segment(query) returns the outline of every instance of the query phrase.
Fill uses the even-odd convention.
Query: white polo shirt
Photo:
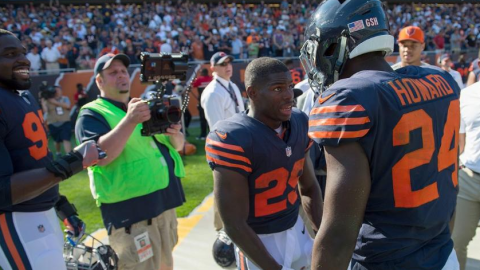
[[[203,91],[201,97],[201,105],[204,110],[206,119],[209,125],[210,130],[213,130],[213,127],[218,121],[226,119],[232,116],[236,113],[235,109],[236,105],[234,101],[230,95],[227,88],[229,83],[231,83],[235,93],[238,103],[238,111],[241,112],[245,110],[243,99],[239,89],[233,82],[224,80],[215,74],[213,79]]]
[[[460,97],[460,110],[461,116],[460,133],[466,133],[466,143],[464,152],[460,155],[460,159],[463,164],[470,169],[476,172],[480,172],[480,97],[480,81],[462,90]]]

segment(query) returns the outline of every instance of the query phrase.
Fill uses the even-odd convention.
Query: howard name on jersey
[[[459,114],[459,87],[448,73],[435,69],[408,66],[394,72],[362,71],[349,78],[337,82],[320,96],[311,113],[309,135],[320,144],[334,146],[348,142],[358,142],[363,148],[369,161],[372,184],[363,223],[355,250],[354,259],[364,261],[367,256],[371,262],[381,262],[412,255],[412,261],[417,254],[421,264],[435,264],[443,260],[434,261],[437,255],[428,257],[428,254],[439,254],[446,259],[451,251],[452,245],[448,225],[455,209],[457,184],[457,165]]]
[[[50,209],[58,199],[58,186],[53,187],[35,198],[16,205],[11,205],[10,177],[12,174],[33,169],[45,167],[52,159],[51,154],[48,149],[48,144],[47,135],[44,127],[43,114],[39,107],[37,102],[28,91],[22,91],[19,93],[4,89],[0,89],[0,181],[2,185],[2,198],[0,201],[0,211],[4,211],[9,212],[14,211],[25,212],[44,211]]]
[[[280,232],[292,227],[297,220],[299,202],[297,186],[298,178],[302,175],[305,155],[311,144],[307,134],[307,116],[295,108],[292,114],[290,121],[284,122],[285,132],[283,139],[273,130],[259,121],[243,113],[237,114],[226,120],[218,122],[208,136],[206,144],[207,161],[212,168],[221,167],[237,172],[247,178],[249,189],[249,214],[247,222],[257,234],[263,234]]]

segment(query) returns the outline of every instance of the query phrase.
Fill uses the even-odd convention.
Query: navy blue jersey
[[[8,90],[0,88],[0,182],[1,188],[0,211],[10,212],[12,211],[27,212],[44,211],[52,208],[58,199],[58,186],[53,187],[40,195],[32,199],[16,205],[11,204],[10,178],[12,174],[33,169],[43,168],[53,159],[48,149],[48,142],[46,133],[43,123],[43,115],[36,101],[28,91],[23,91],[22,94]]]
[[[290,121],[283,123],[286,127],[283,139],[273,130],[261,122],[243,113],[237,114],[226,120],[218,122],[208,136],[206,143],[207,160],[212,168],[223,167],[237,172],[248,178],[249,196],[249,212],[247,223],[257,234],[266,234],[280,232],[292,227],[297,220],[299,203],[297,186],[298,180],[303,171],[305,154],[312,142],[307,136],[307,116],[301,112],[295,109],[292,113]]]
[[[310,115],[309,136],[322,145],[335,146],[348,142],[358,142],[363,148],[369,161],[371,178],[371,189],[353,258],[358,261],[368,263],[377,263],[402,261],[400,269],[441,269],[453,247],[448,226],[456,205],[457,181],[457,165],[459,114],[459,87],[450,75],[437,69],[409,66],[393,72],[362,71],[347,79],[340,80],[322,94],[317,101]],[[393,269],[392,267],[384,265],[384,269]]]

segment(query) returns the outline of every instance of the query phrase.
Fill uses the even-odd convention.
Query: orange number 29
[[[437,183],[435,182],[419,190],[412,191],[410,172],[413,169],[430,162],[435,150],[434,131],[431,117],[423,110],[421,109],[404,114],[393,130],[393,146],[407,145],[410,141],[410,131],[421,128],[422,139],[423,147],[406,154],[393,166],[392,171],[393,188],[395,203],[395,207],[406,208],[414,208],[439,198]],[[452,176],[453,186],[457,186],[457,169],[458,135],[460,115],[459,108],[459,100],[454,100],[449,104],[447,120],[445,124],[441,141],[441,145],[438,154],[438,172],[439,172],[455,164]],[[452,144],[452,140],[454,140],[452,150],[450,148]]]
[[[304,157],[295,163],[289,177],[289,172],[283,167],[274,170],[260,175],[255,181],[255,188],[258,189],[268,188],[271,182],[276,181],[276,185],[273,187],[265,191],[255,195],[255,217],[259,217],[274,214],[286,209],[287,205],[287,198],[290,204],[294,204],[298,197],[296,190],[298,179],[304,163]],[[283,196],[287,187],[287,184],[294,189],[289,192],[286,199],[283,199],[273,203],[269,203],[269,200]]]
[[[24,132],[25,137],[34,143],[29,149],[29,153],[35,160],[39,160],[43,158],[47,155],[48,151],[48,144],[46,134],[42,124],[42,113],[39,109],[38,114],[40,115],[40,119],[34,112],[30,112],[26,114],[22,125]]]

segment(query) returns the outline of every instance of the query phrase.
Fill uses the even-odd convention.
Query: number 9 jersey
[[[269,234],[284,231],[294,226],[298,216],[299,198],[297,186],[298,178],[302,175],[306,153],[312,142],[307,134],[308,130],[307,116],[295,107],[292,112],[291,119],[283,124],[285,130],[283,136],[279,136],[276,131],[244,113],[238,113],[228,119],[217,123],[207,137],[206,148],[207,160],[211,168],[221,167],[236,171],[247,178],[249,191],[249,212],[247,223],[257,234]]]
[[[395,260],[408,256],[408,261],[401,262],[399,269],[425,269],[418,266],[425,266],[429,269],[441,269],[453,248],[448,225],[455,209],[457,189],[457,170],[459,115],[459,88],[450,75],[435,68],[425,68],[409,66],[395,72],[361,71],[349,78],[337,82],[320,96],[311,113],[309,123],[309,136],[322,145],[335,146],[348,142],[357,142],[362,146],[369,161],[371,180],[371,189],[366,208],[363,223],[358,236],[353,259],[365,263],[381,264],[388,261],[396,264]],[[383,269],[393,269],[393,265],[383,265]]]
[[[48,142],[46,133],[43,124],[43,116],[37,102],[28,91],[21,91],[21,94],[7,89],[0,89],[0,182],[1,186],[0,191],[0,212],[31,212],[44,211],[52,208],[58,199],[58,185],[46,191],[40,195],[32,199],[13,206],[11,200],[10,179],[11,175],[17,173],[33,169],[45,167],[52,159],[51,153],[48,150]]]

